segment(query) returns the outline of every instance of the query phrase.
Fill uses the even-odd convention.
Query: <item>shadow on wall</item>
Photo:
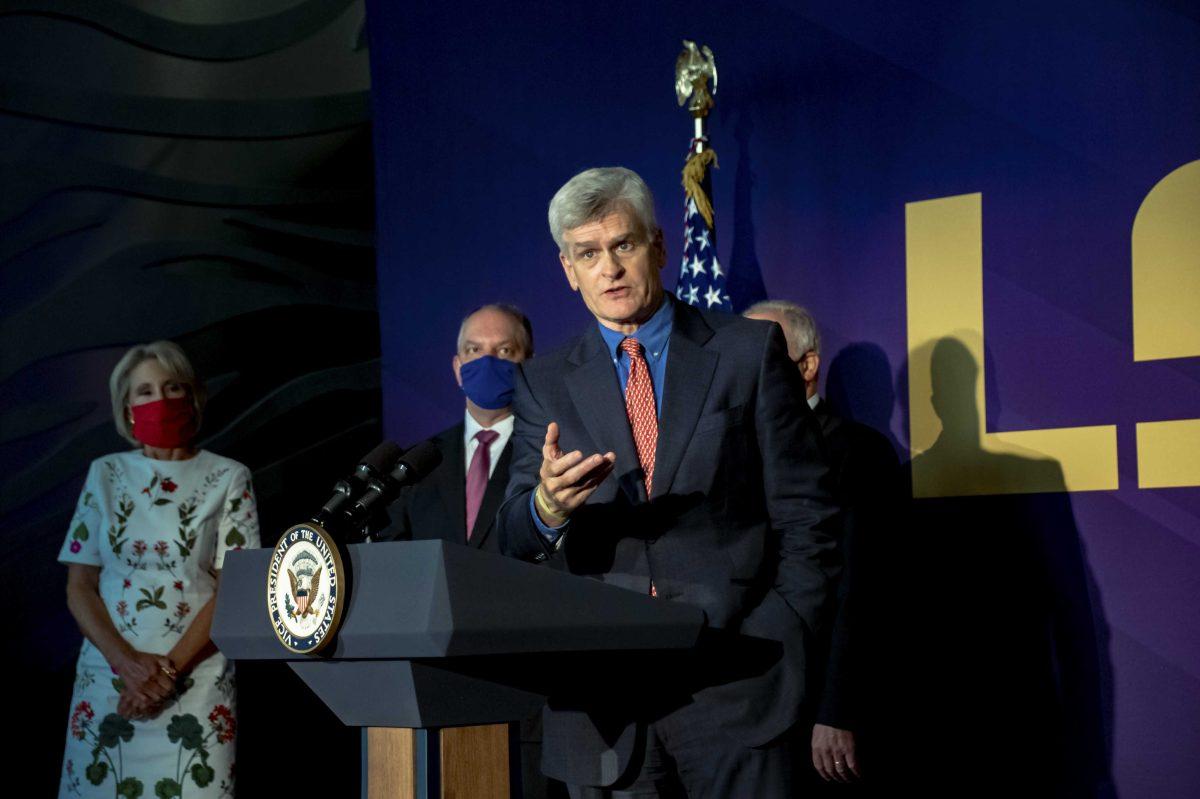
[[[757,302],[768,298],[755,245],[755,227],[753,217],[753,199],[755,176],[752,157],[750,153],[750,142],[753,131],[753,122],[749,113],[740,113],[733,131],[739,148],[734,183],[733,222],[733,237],[727,281],[727,288],[734,305],[734,311],[738,313]]]
[[[898,441],[891,429],[891,420],[896,400],[890,361],[882,348],[871,342],[855,342],[844,347],[833,357],[826,371],[825,397],[838,415],[871,427],[886,437],[899,457],[908,449]]]
[[[924,344],[912,353],[908,364],[929,362],[933,378],[932,406],[943,427],[934,444],[911,460],[905,476],[910,487],[913,472],[943,475],[946,496],[912,499],[899,526],[879,540],[872,559],[879,565],[871,590],[877,634],[873,638],[878,712],[869,729],[867,759],[883,782],[919,786],[924,795],[1115,797],[1111,776],[1113,710],[1109,631],[1058,462],[1033,455],[989,452],[983,441],[975,390],[981,368],[961,339],[945,338]],[[848,374],[869,382],[881,378],[879,354],[871,345],[853,345],[836,358],[836,386],[849,387]],[[1035,473],[1058,491],[969,496],[972,481],[999,479]],[[891,411],[862,384],[843,398],[874,426],[889,417]]]

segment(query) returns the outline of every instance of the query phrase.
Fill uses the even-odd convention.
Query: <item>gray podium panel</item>
[[[508,722],[527,718],[542,706],[545,696],[462,674],[425,663],[399,660],[357,661],[312,661],[288,664],[347,726],[428,728]]]
[[[402,659],[549,652],[686,649],[696,644],[704,614],[692,606],[661,600],[589,579],[438,540],[354,545],[347,548],[351,596],[334,650],[323,655],[339,659]],[[213,626],[213,639],[226,656],[236,659],[307,659],[283,649],[273,634],[266,611],[265,588],[270,549],[230,552],[226,559]]]
[[[226,557],[212,628],[212,639],[229,659],[285,660],[347,725],[425,728],[501,722],[525,718],[568,677],[590,670],[612,676],[621,665],[652,674],[652,660],[669,652],[684,653],[695,648],[705,619],[693,606],[661,600],[589,579],[438,540],[353,545],[344,552],[350,596],[336,640],[319,656],[298,655],[285,649],[274,634],[266,608],[266,578],[272,551],[265,549],[232,552]]]

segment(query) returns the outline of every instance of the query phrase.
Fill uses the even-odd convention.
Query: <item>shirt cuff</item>
[[[564,521],[562,525],[553,528],[546,525],[542,520],[536,509],[535,501],[536,497],[536,487],[534,491],[530,494],[529,509],[531,517],[538,531],[549,544],[555,545],[566,530],[570,520]]]

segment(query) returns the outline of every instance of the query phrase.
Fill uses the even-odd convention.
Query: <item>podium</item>
[[[350,545],[344,552],[350,597],[337,638],[318,655],[297,655],[280,645],[267,616],[265,588],[271,549],[235,551],[226,556],[212,628],[212,639],[227,658],[238,660],[283,660],[344,724],[364,728],[364,797],[431,799],[440,795],[508,796],[507,723],[529,717],[557,692],[568,690],[573,665],[583,659],[614,664],[659,652],[683,652],[696,646],[705,619],[699,608],[663,600],[548,568],[437,540]],[[458,730],[453,736],[429,734],[438,730]]]

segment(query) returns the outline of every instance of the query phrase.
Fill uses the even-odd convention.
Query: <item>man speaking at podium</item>
[[[644,683],[682,688],[683,696],[641,686],[638,673],[608,680],[593,676],[577,687],[583,703],[570,709],[551,707],[544,715],[543,770],[568,784],[576,797],[672,796],[705,797],[792,796],[796,783],[786,737],[803,710],[805,654],[826,597],[835,542],[825,529],[832,512],[812,414],[793,400],[803,389],[778,325],[701,312],[666,295],[660,278],[666,255],[650,191],[638,175],[622,167],[582,171],[563,186],[550,202],[549,221],[567,280],[596,319],[577,339],[517,369],[512,476],[497,522],[502,551],[529,561],[555,561],[571,572],[703,609],[710,627],[770,642],[766,659],[723,658],[720,646],[689,667],[674,661],[646,671]]]

